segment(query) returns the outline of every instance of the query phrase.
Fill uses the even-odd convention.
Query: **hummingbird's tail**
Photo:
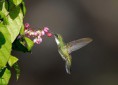
[[[71,74],[71,61],[66,61],[65,68],[66,68],[66,72],[69,74]]]

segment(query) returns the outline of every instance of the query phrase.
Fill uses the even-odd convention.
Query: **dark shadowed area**
[[[31,27],[36,29],[41,28],[45,26],[49,27],[51,31],[61,34],[64,38],[65,42],[67,42],[81,38],[85,37],[89,37],[93,38],[93,42],[77,51],[76,51],[71,54],[73,58],[72,63],[72,68],[71,75],[68,75],[65,70],[65,64],[59,54],[57,50],[57,46],[54,40],[54,37],[50,38],[45,37],[44,39],[43,37],[43,43],[39,45],[35,45],[33,49],[31,54],[25,53],[15,52],[14,50],[13,54],[19,57],[19,64],[21,69],[21,73],[20,78],[17,82],[15,79],[15,75],[14,74],[9,85],[118,85],[118,0],[26,0],[27,12],[25,19],[25,22],[31,23]]]

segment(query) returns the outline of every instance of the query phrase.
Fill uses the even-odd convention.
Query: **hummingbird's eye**
[[[58,35],[56,34],[55,35],[58,39]]]

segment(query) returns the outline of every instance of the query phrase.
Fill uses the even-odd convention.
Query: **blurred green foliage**
[[[24,16],[26,12],[25,4],[23,0],[0,0],[0,85],[8,85],[10,77],[11,77],[11,72],[10,68],[13,67],[15,69],[16,73],[17,80],[18,79],[20,74],[20,70],[17,62],[18,60],[18,58],[14,56],[11,55],[11,51],[14,50],[16,50],[24,52],[30,52],[32,48],[34,43],[29,38],[25,37],[24,36],[24,26],[23,22]],[[20,36],[22,36],[21,38],[17,38]]]

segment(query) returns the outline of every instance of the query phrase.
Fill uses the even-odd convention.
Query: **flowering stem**
[[[53,36],[52,35],[52,33],[50,32],[48,27],[45,27],[41,30],[37,30],[37,31],[32,29],[31,27],[30,29],[30,26],[27,22],[25,25],[25,36],[31,38],[33,38],[33,42],[37,44],[40,44],[42,41],[42,36],[47,35],[49,37]]]

